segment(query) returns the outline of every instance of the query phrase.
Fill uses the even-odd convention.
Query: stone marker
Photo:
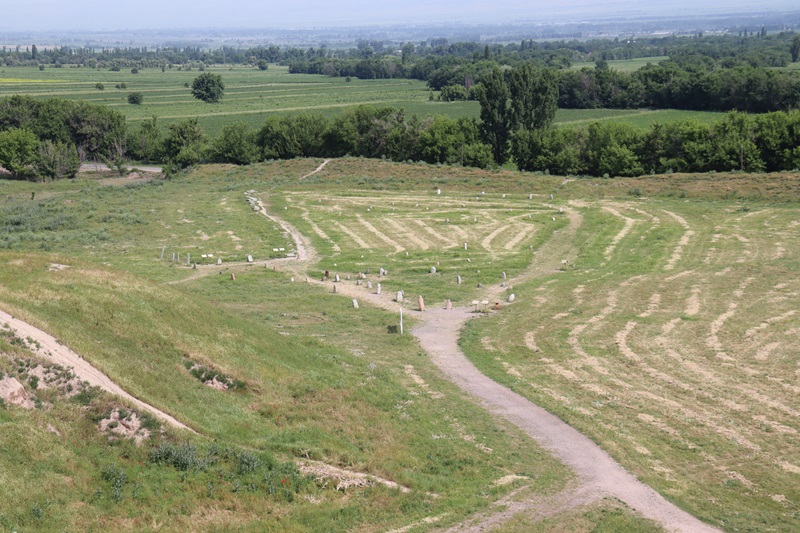
[[[357,299],[353,299],[353,306],[355,309],[359,309],[359,305]]]
[[[508,298],[508,302],[514,302],[515,298],[515,294],[511,293]]]
[[[418,302],[419,310],[424,312],[425,310],[424,300],[422,296],[420,294],[418,297]]]
[[[160,260],[163,260],[164,255],[165,251],[165,247],[166,249],[165,245],[163,248],[162,246],[162,250],[160,256]]]
[[[562,260],[561,263],[561,270],[566,270],[567,266],[567,260]]]
[[[371,281],[367,281],[367,289],[372,289],[372,283]]]
[[[504,192],[502,195],[502,198],[506,198],[506,194]]]
[[[502,279],[507,279],[507,277],[506,272],[502,272]]]
[[[477,285],[477,288],[481,288],[483,287],[482,283],[479,282]]]
[[[357,279],[356,281],[356,285],[360,286],[362,285],[362,281],[361,279]]]
[[[467,250],[468,248],[468,243],[465,242],[464,245],[464,250]]]
[[[445,309],[448,310],[452,310],[452,303],[450,299],[447,299],[446,301],[446,305]]]
[[[436,189],[436,194],[439,195],[441,194],[441,189],[439,188]]]
[[[467,260],[470,264],[471,263],[471,259],[469,258],[467,258]]]
[[[337,293],[337,287],[334,283],[333,288],[333,292],[334,294]]]
[[[248,255],[247,258],[247,262],[249,263],[253,262],[253,259],[251,255]]]
[[[350,276],[348,273],[346,276],[346,280],[349,281],[350,281]]]
[[[175,263],[175,253],[171,253],[171,262]]]
[[[552,200],[554,199],[554,195],[552,194],[550,194],[550,199]]]
[[[379,283],[377,283],[376,288],[376,294],[379,295],[381,294],[381,284]]]
[[[507,286],[506,283],[507,282],[501,282],[500,286],[503,288],[505,288]]]
[[[457,284],[459,284],[459,286],[462,282],[462,277],[459,275],[457,275],[456,278]]]
[[[236,280],[235,273],[231,273],[231,280],[234,281]]]
[[[398,303],[402,303],[403,301],[403,295],[402,291],[397,291],[396,298],[396,302]]]
[[[222,260],[223,259],[219,258],[217,260],[217,265],[222,265]]]
[[[334,282],[340,282],[340,276],[337,274],[335,274],[334,278]]]
[[[291,283],[295,282],[295,278],[293,277],[291,277],[290,280],[290,282],[293,282]]]
[[[197,269],[197,263],[194,263],[193,265],[193,269],[197,270],[195,269]]]
[[[560,207],[559,209],[559,213],[563,213],[563,207]]]
[[[274,265],[273,268],[273,272],[277,272],[278,270],[277,265]]]
[[[436,273],[436,267],[432,266],[430,270],[431,275]]]
[[[529,200],[532,200],[533,198],[533,194],[529,194]]]

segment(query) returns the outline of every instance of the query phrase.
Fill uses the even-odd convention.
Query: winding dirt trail
[[[8,324],[18,337],[31,338],[39,343],[40,348],[31,347],[32,350],[42,357],[62,366],[71,367],[79,379],[125,399],[142,409],[151,413],[160,420],[174,427],[194,432],[193,430],[170,415],[132,396],[116,384],[107,376],[69,348],[59,343],[54,337],[39,329],[0,310],[0,322]]]

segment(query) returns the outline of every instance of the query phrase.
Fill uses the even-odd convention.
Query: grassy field
[[[397,317],[368,307],[355,311],[349,301],[303,281],[327,269],[353,284],[359,271],[382,283],[384,293],[424,294],[428,305],[468,304],[486,287],[523,272],[547,240],[570,238],[569,269],[513,286],[518,303],[466,326],[461,346],[485,373],[538,403],[590,436],[638,477],[690,512],[728,531],[793,531],[800,525],[798,431],[795,398],[798,391],[798,250],[800,177],[793,175],[678,175],[608,180],[565,180],[560,177],[341,158],[299,182],[320,161],[298,160],[241,167],[206,166],[164,182],[138,183],[123,179],[86,179],[50,184],[4,181],[0,212],[0,300],[4,309],[52,333],[116,379],[133,394],[180,418],[204,436],[189,439],[207,455],[210,443],[265,455],[260,464],[308,458],[388,478],[412,489],[409,495],[381,487],[343,491],[305,484],[291,503],[247,489],[240,452],[222,453],[218,462],[189,476],[148,460],[148,447],[109,443],[92,422],[110,400],[92,399],[88,415],[78,404],[42,394],[54,407],[41,410],[0,409],[3,501],[23,503],[0,508],[3,527],[62,529],[77,525],[136,529],[155,520],[184,530],[202,524],[251,528],[260,520],[276,530],[386,530],[434,518],[437,525],[453,524],[517,488],[543,496],[563,489],[570,475],[509,426],[482,412],[436,373],[411,337],[386,333]],[[321,260],[302,271],[265,269],[262,261],[293,250],[280,228],[254,212],[244,199],[248,190],[312,240]],[[653,528],[618,506],[608,502],[559,515],[536,527],[576,530],[637,531]],[[246,391],[222,393],[204,386],[185,370],[186,360],[208,365],[246,383]],[[109,464],[124,468],[129,479],[119,501],[114,495]],[[172,252],[201,260],[200,271],[169,261]],[[494,480],[512,472],[530,480],[495,488]],[[499,530],[534,527],[524,513]],[[0,350],[22,358],[24,351],[6,338]],[[582,223],[572,238],[563,230],[571,216]],[[178,443],[189,436],[167,435],[150,441]],[[64,270],[48,270],[52,263],[70,265]]]
[[[360,104],[404,108],[407,113],[424,116],[439,114],[455,118],[479,116],[480,107],[477,101],[457,102],[429,101],[429,92],[424,82],[403,79],[369,80],[334,78],[319,75],[289,74],[288,68],[272,65],[267,71],[241,67],[208,67],[206,71],[220,74],[226,86],[225,95],[219,103],[207,104],[192,97],[187,87],[200,72],[196,70],[158,69],[143,69],[137,74],[80,68],[49,68],[7,67],[0,72],[0,97],[23,93],[36,97],[56,97],[86,101],[108,106],[124,114],[132,127],[154,116],[158,117],[162,126],[196,117],[201,127],[213,137],[227,124],[243,122],[255,128],[260,127],[269,116],[301,112],[316,112],[331,117]],[[555,121],[559,124],[584,125],[596,120],[610,120],[630,123],[641,128],[648,128],[652,122],[668,122],[692,117],[704,122],[720,116],[716,113],[667,110],[558,110]],[[127,94],[138,91],[145,97],[141,105],[127,104]],[[103,85],[103,91],[96,88],[98,83]]]
[[[387,333],[387,326],[396,323],[393,314],[367,308],[355,311],[348,301],[307,284],[289,282],[289,274],[255,265],[238,267],[235,284],[230,280],[229,264],[247,254],[266,260],[286,239],[265,218],[252,212],[242,193],[254,187],[264,199],[277,198],[278,190],[319,162],[293,161],[249,168],[209,167],[171,181],[125,186],[123,180],[81,180],[34,187],[38,199],[30,202],[31,183],[3,181],[2,215],[5,251],[0,252],[0,300],[3,309],[54,334],[138,397],[178,417],[202,435],[156,433],[142,446],[112,440],[97,430],[97,421],[117,402],[105,395],[86,399],[88,409],[49,390],[36,391],[44,408],[30,411],[0,406],[0,525],[10,530],[138,530],[162,523],[172,530],[207,528],[288,531],[385,531],[428,519],[442,525],[456,523],[513,490],[541,496],[559,491],[570,474],[508,424],[498,424],[434,371],[411,337]],[[411,490],[407,493],[379,486],[335,491],[336,482],[307,482],[283,462],[313,460],[389,479]],[[193,279],[196,270],[158,259],[162,246],[195,256],[209,251],[226,261],[216,274]],[[220,391],[203,385],[186,369],[187,362],[205,365],[246,384],[243,392]],[[23,375],[20,361],[32,358],[12,337],[0,335],[0,372]],[[170,445],[193,458],[185,470],[154,461],[154,446]],[[511,473],[526,481],[498,487],[493,482]],[[180,447],[188,440],[193,453]]]
[[[613,69],[623,72],[633,72],[649,64],[657,64],[669,58],[666,56],[657,56],[655,57],[650,57],[638,58],[627,60],[611,60],[607,61],[608,66]],[[582,68],[594,68],[597,63],[588,61],[586,62],[576,62],[570,67],[574,70],[578,70]]]

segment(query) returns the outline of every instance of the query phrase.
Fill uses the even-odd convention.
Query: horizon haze
[[[670,0],[656,3],[637,0],[579,0],[575,2],[520,1],[516,0],[489,3],[475,0],[447,0],[433,4],[416,0],[407,0],[403,3],[379,5],[363,0],[350,0],[335,4],[318,0],[310,0],[294,3],[260,2],[256,0],[235,0],[225,5],[207,0],[188,2],[145,0],[119,7],[100,0],[75,0],[69,3],[58,0],[5,0],[0,26],[0,32],[71,31],[77,30],[92,31],[220,28],[256,29],[261,28],[301,29],[394,24],[458,24],[545,23],[595,21],[599,19],[647,17],[699,17],[716,14],[797,11],[797,3],[786,0],[769,0],[754,7],[752,3],[741,0],[722,1],[716,0],[698,7],[697,3],[686,0]]]

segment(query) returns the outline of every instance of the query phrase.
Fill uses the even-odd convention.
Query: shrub
[[[128,103],[134,105],[138,105],[142,104],[143,100],[143,96],[141,92],[132,92],[128,94],[127,99]]]

